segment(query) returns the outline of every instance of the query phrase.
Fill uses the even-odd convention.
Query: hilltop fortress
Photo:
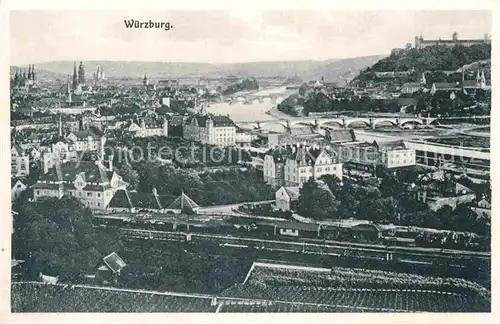
[[[415,43],[414,45],[416,49],[420,49],[425,47],[437,45],[451,47],[456,45],[467,46],[477,45],[478,44],[491,43],[491,39],[489,34],[485,33],[483,39],[458,39],[458,33],[454,32],[452,35],[452,39],[444,40],[440,39],[436,40],[424,40],[422,35],[420,36],[415,36]]]

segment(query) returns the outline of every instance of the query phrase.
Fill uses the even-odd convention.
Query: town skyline
[[[287,61],[321,61],[387,54],[394,48],[402,48],[407,43],[413,43],[413,37],[423,35],[424,39],[450,39],[453,32],[457,31],[459,39],[483,38],[485,33],[491,34],[492,24],[491,10],[461,10],[457,11],[331,11],[327,12],[313,11],[304,12],[252,11],[210,11],[128,12],[123,11],[103,12],[78,11],[74,12],[42,11],[12,11],[10,19],[11,31],[11,65],[21,65],[60,61],[128,61],[223,64]],[[127,29],[123,21],[128,19],[147,21],[170,22],[174,27],[168,31],[161,29]],[[52,33],[44,34],[45,29],[50,29]]]

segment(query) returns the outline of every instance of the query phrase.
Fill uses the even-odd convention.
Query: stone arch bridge
[[[286,128],[290,128],[295,125],[299,124],[312,126],[316,128],[329,124],[331,125],[336,124],[346,128],[350,126],[354,123],[362,123],[373,128],[382,123],[390,123],[395,126],[403,126],[408,123],[414,123],[422,125],[429,125],[439,118],[425,117],[339,117],[337,118],[311,118],[289,119],[281,119],[261,121],[245,122],[240,122],[236,124],[239,126],[249,126],[258,129],[268,125],[280,125]]]

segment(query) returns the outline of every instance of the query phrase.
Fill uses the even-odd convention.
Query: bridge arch
[[[425,124],[424,123],[421,119],[409,118],[411,119],[400,119],[399,124],[401,126],[408,123],[415,123],[421,125]]]
[[[312,120],[294,120],[296,121],[291,121],[289,122],[290,126],[298,125],[302,125],[315,126],[315,122]]]
[[[357,118],[353,119],[347,119],[344,121],[346,129],[347,128],[349,128],[354,123],[362,123],[366,125],[367,126],[371,126],[371,122],[370,119],[366,118]]]
[[[340,126],[344,126],[344,120],[340,118],[330,118],[326,119],[318,119],[317,122],[319,126],[323,126],[322,125],[334,123],[340,125]]]
[[[375,127],[383,123],[389,123],[394,126],[398,126],[398,121],[395,119],[376,119],[372,120],[372,126]]]

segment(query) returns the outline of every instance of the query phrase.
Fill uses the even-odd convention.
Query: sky
[[[346,58],[389,53],[392,48],[402,47],[409,42],[413,43],[415,35],[423,35],[424,39],[449,39],[455,30],[460,38],[483,38],[485,33],[492,33],[492,16],[490,11],[294,11],[262,11],[240,10],[236,11],[17,11],[10,11],[10,60],[13,65],[57,61],[101,60],[228,63],[241,62],[307,60],[320,60]],[[162,29],[127,29],[123,21],[129,19],[144,21],[170,22],[174,26],[169,32]]]

